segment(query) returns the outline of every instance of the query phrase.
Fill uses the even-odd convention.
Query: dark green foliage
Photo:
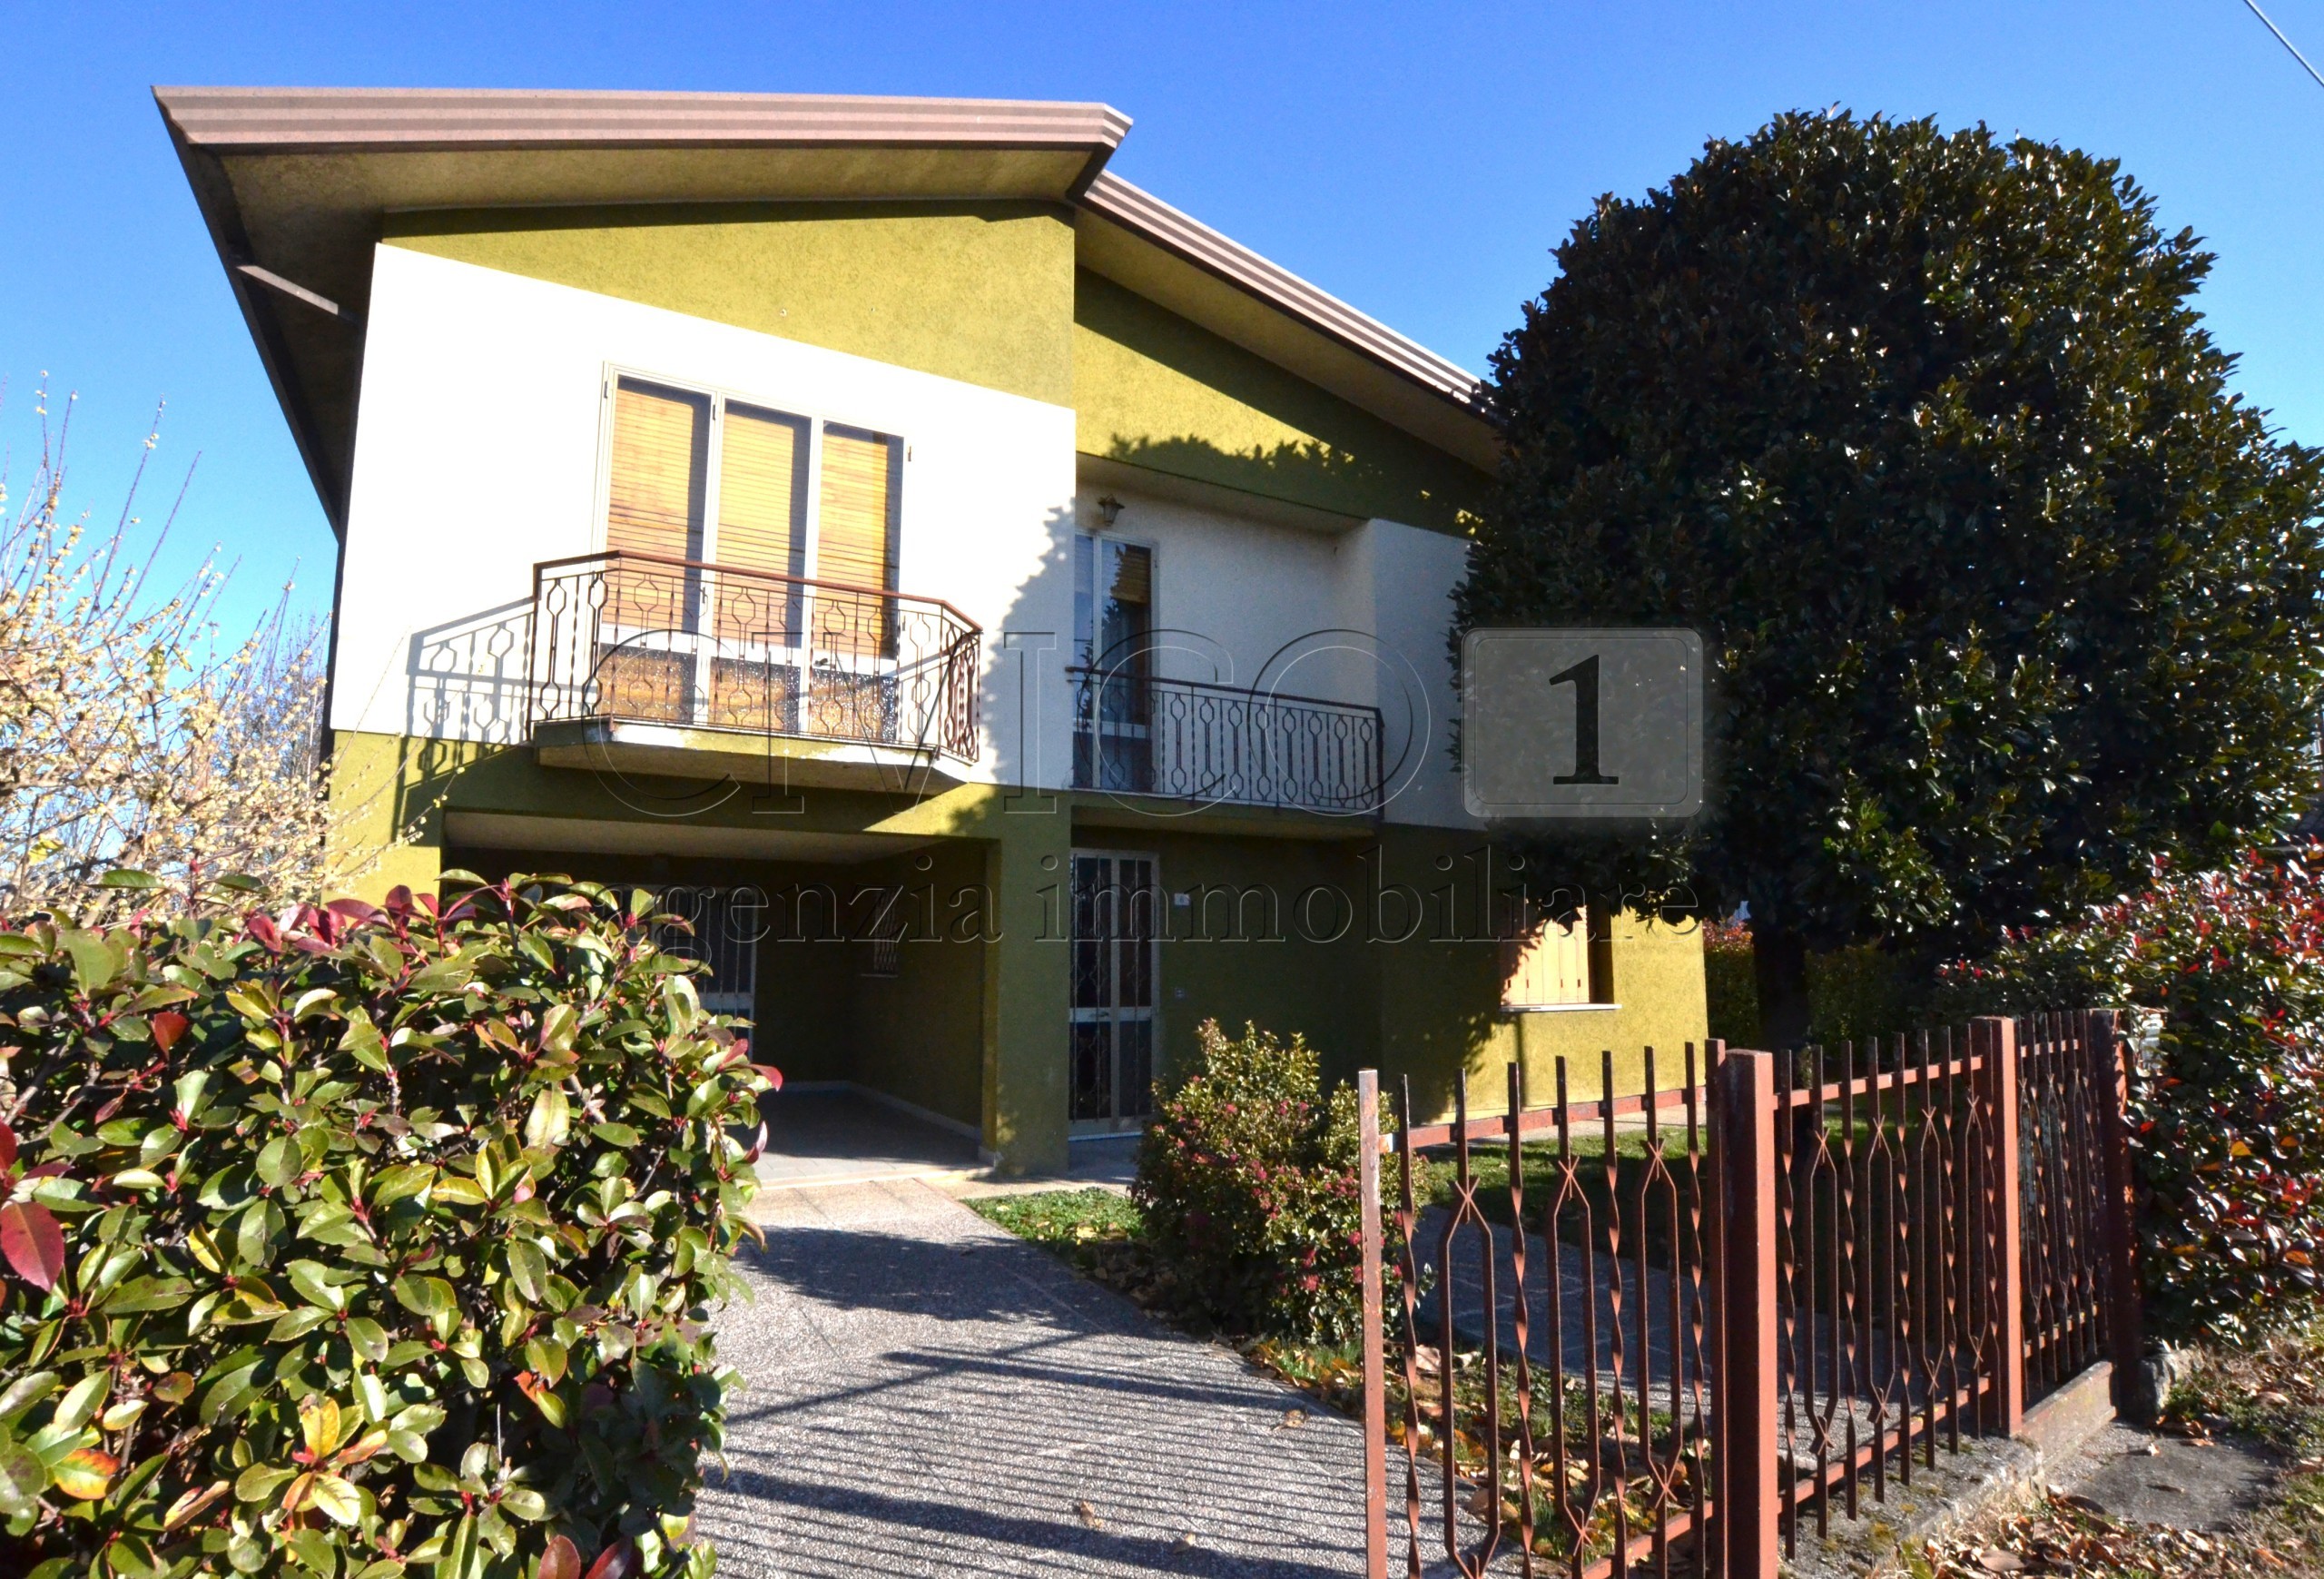
[[[1810,1039],[1822,1045],[1893,1036],[1920,1022],[1913,984],[1925,976],[1925,965],[1916,977],[1914,958],[1898,956],[1874,944],[1858,943],[1809,956],[1807,972]]]
[[[1710,808],[1694,827],[1599,841],[1543,834],[1540,853],[1593,892],[1659,894],[1707,914],[1748,908],[1762,950],[1785,936],[1820,951],[1869,939],[1977,942],[1999,926],[2122,892],[2157,852],[2208,865],[2293,817],[2316,782],[2309,745],[2324,684],[2319,453],[2270,439],[2260,414],[2227,393],[2230,363],[2200,326],[2192,299],[2211,262],[2189,233],[2162,234],[2152,200],[2109,162],[2045,143],[1837,115],[1787,114],[1741,143],[1713,142],[1689,170],[1637,202],[1606,198],[1556,253],[1561,272],[1495,356],[1489,398],[1507,433],[1507,465],[1458,598],[1458,625],[1689,625],[1714,654]]]
[[[1925,994],[1926,968],[1914,956],[1901,957],[1872,944],[1856,944],[1807,958],[1807,1038],[1821,1044],[1880,1036],[1921,1022],[1919,1002]],[[1705,967],[1709,1034],[1737,1048],[1765,1048],[1750,932],[1747,927],[1717,924],[1705,927]]]
[[[1199,1052],[1193,1071],[1163,1101],[1142,1147],[1133,1196],[1143,1216],[1147,1239],[1194,1315],[1226,1330],[1324,1342],[1344,1341],[1357,1331],[1361,1250],[1356,1106],[1354,1090],[1343,1086],[1323,1098],[1316,1056],[1296,1034],[1287,1043],[1252,1026],[1232,1040],[1213,1021],[1198,1029]]]
[[[2141,1068],[2132,1110],[2140,1191],[2144,1292],[2153,1321],[2168,1336],[2246,1343],[2314,1316],[2324,1287],[2324,845],[2292,859],[2252,854],[2222,873],[2162,876],[2127,900],[2093,908],[2058,928],[2013,935],[1985,959],[1945,970],[1938,1006],[1952,1020],[1980,1012],[2024,1012],[2089,1002],[2164,1011],[2157,1048]]]
[[[379,1579],[432,1565],[437,1579],[572,1579],[708,1572],[711,1553],[679,1541],[733,1376],[717,1364],[704,1320],[733,1283],[726,1265],[754,1179],[728,1127],[750,1120],[767,1081],[738,1038],[700,1009],[684,962],[655,947],[650,896],[525,879],[471,891],[447,910],[398,889],[384,910],[351,901],[232,921],[142,913],[103,933],[42,923],[0,935],[1,1153],[14,1196],[0,1216],[0,1503],[13,1572],[156,1579],[194,1573]]]
[[[1709,1035],[1738,1048],[1755,1049],[1764,1046],[1748,929],[1713,923],[1703,928],[1706,989]]]

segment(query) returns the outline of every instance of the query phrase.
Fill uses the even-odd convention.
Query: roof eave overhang
[[[1496,464],[1498,445],[1470,373],[1106,171],[1130,120],[1107,104],[826,95],[160,87],[154,95],[262,362],[334,531],[344,532],[371,246],[385,213],[399,209],[852,198],[959,201],[1023,198],[1070,205],[1084,263],[1484,469]],[[262,199],[302,171],[325,173],[330,210],[292,203],[277,214],[250,214],[236,173]]]
[[[1483,411],[1476,376],[1108,171],[1100,173],[1079,199],[1084,263],[1486,470],[1493,469],[1499,459],[1497,433]]]
[[[334,531],[342,531],[351,473],[353,403],[369,287],[369,252],[383,213],[397,208],[533,206],[594,201],[713,201],[899,196],[929,201],[1020,198],[1069,204],[1098,177],[1130,122],[1107,104],[832,95],[156,87],[154,96],[257,350]],[[278,171],[300,161],[339,176],[352,202],[335,228],[309,224],[285,256],[271,255],[234,181],[238,166]],[[690,153],[710,180],[695,192],[645,184],[633,192],[605,187],[605,156]],[[862,190],[909,165],[901,191]]]

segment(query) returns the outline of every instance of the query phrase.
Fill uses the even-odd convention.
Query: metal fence
[[[978,757],[977,693],[981,629],[941,600],[687,560],[617,551],[547,562],[536,567],[530,638],[531,725],[576,720],[629,721],[932,750],[969,762]]]
[[[1358,813],[1376,811],[1383,801],[1382,719],[1377,707],[1191,681],[1157,678],[1121,668],[1105,669],[1069,668],[1076,696],[1074,754],[1076,787],[1225,804]]]
[[[1574,1101],[1561,1059],[1552,1100],[1535,1107],[1512,1065],[1503,1112],[1472,1118],[1463,1081],[1449,1123],[1417,1124],[1407,1089],[1382,1140],[1375,1078],[1358,1081],[1366,1130],[1365,1326],[1368,1573],[1384,1579],[1393,1547],[1411,1575],[1445,1562],[1462,1574],[1559,1573],[1591,1579],[1638,1570],[1769,1579],[1807,1524],[1856,1516],[1971,1434],[2015,1431],[2026,1401],[2099,1357],[2136,1352],[2123,1109],[2130,1067],[2112,1015],[2096,1012],[2009,1021],[1787,1055],[1687,1048],[1679,1083],[1664,1091],[1649,1051],[1642,1095]],[[1382,1278],[1393,1270],[1401,1310],[1384,1309]],[[1614,1090],[1610,1054],[1599,1061],[1599,1090]],[[1398,1255],[1381,1220],[1385,1188]],[[1393,1157],[1393,1186],[1379,1181],[1382,1156]]]

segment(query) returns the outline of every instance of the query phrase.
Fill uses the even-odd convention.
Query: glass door
[[[1083,851],[1073,854],[1071,891],[1070,1129],[1072,1133],[1100,1134],[1133,1130],[1151,1114],[1160,899],[1156,859],[1147,854]]]
[[[1074,748],[1077,787],[1147,794],[1153,789],[1152,670],[1154,555],[1151,548],[1084,535],[1076,538],[1076,666],[1079,676]]]

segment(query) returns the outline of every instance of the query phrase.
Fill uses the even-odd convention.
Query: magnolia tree
[[[245,873],[273,893],[307,897],[354,877],[360,864],[333,854],[331,804],[318,757],[323,675],[323,627],[293,619],[285,602],[240,640],[221,634],[219,599],[226,577],[209,564],[174,588],[156,587],[153,565],[169,521],[147,540],[134,510],[136,486],[110,530],[64,512],[64,432],[52,447],[44,429],[41,461],[30,486],[0,527],[0,915],[64,913],[96,920],[123,902],[97,881],[117,866],[154,873],[192,901],[219,874]]]
[[[1691,824],[1594,837],[1544,828],[1532,853],[1562,881],[1725,914],[1748,905],[1762,1030],[1772,1045],[1796,1044],[1808,1030],[1807,954],[1865,942],[1917,953],[1977,950],[1999,933],[2132,888],[2157,854],[2200,870],[2286,829],[2316,791],[2315,721],[2324,699],[2324,454],[2283,441],[2230,390],[2231,360],[2203,330],[2195,296],[2211,259],[2111,161],[2034,141],[1839,115],[1786,114],[1744,140],[1711,143],[1693,166],[1637,202],[1606,198],[1557,252],[1560,272],[1497,353],[1486,393],[1507,457],[1458,597],[1460,626],[1691,626],[1709,649],[1710,809]]]

